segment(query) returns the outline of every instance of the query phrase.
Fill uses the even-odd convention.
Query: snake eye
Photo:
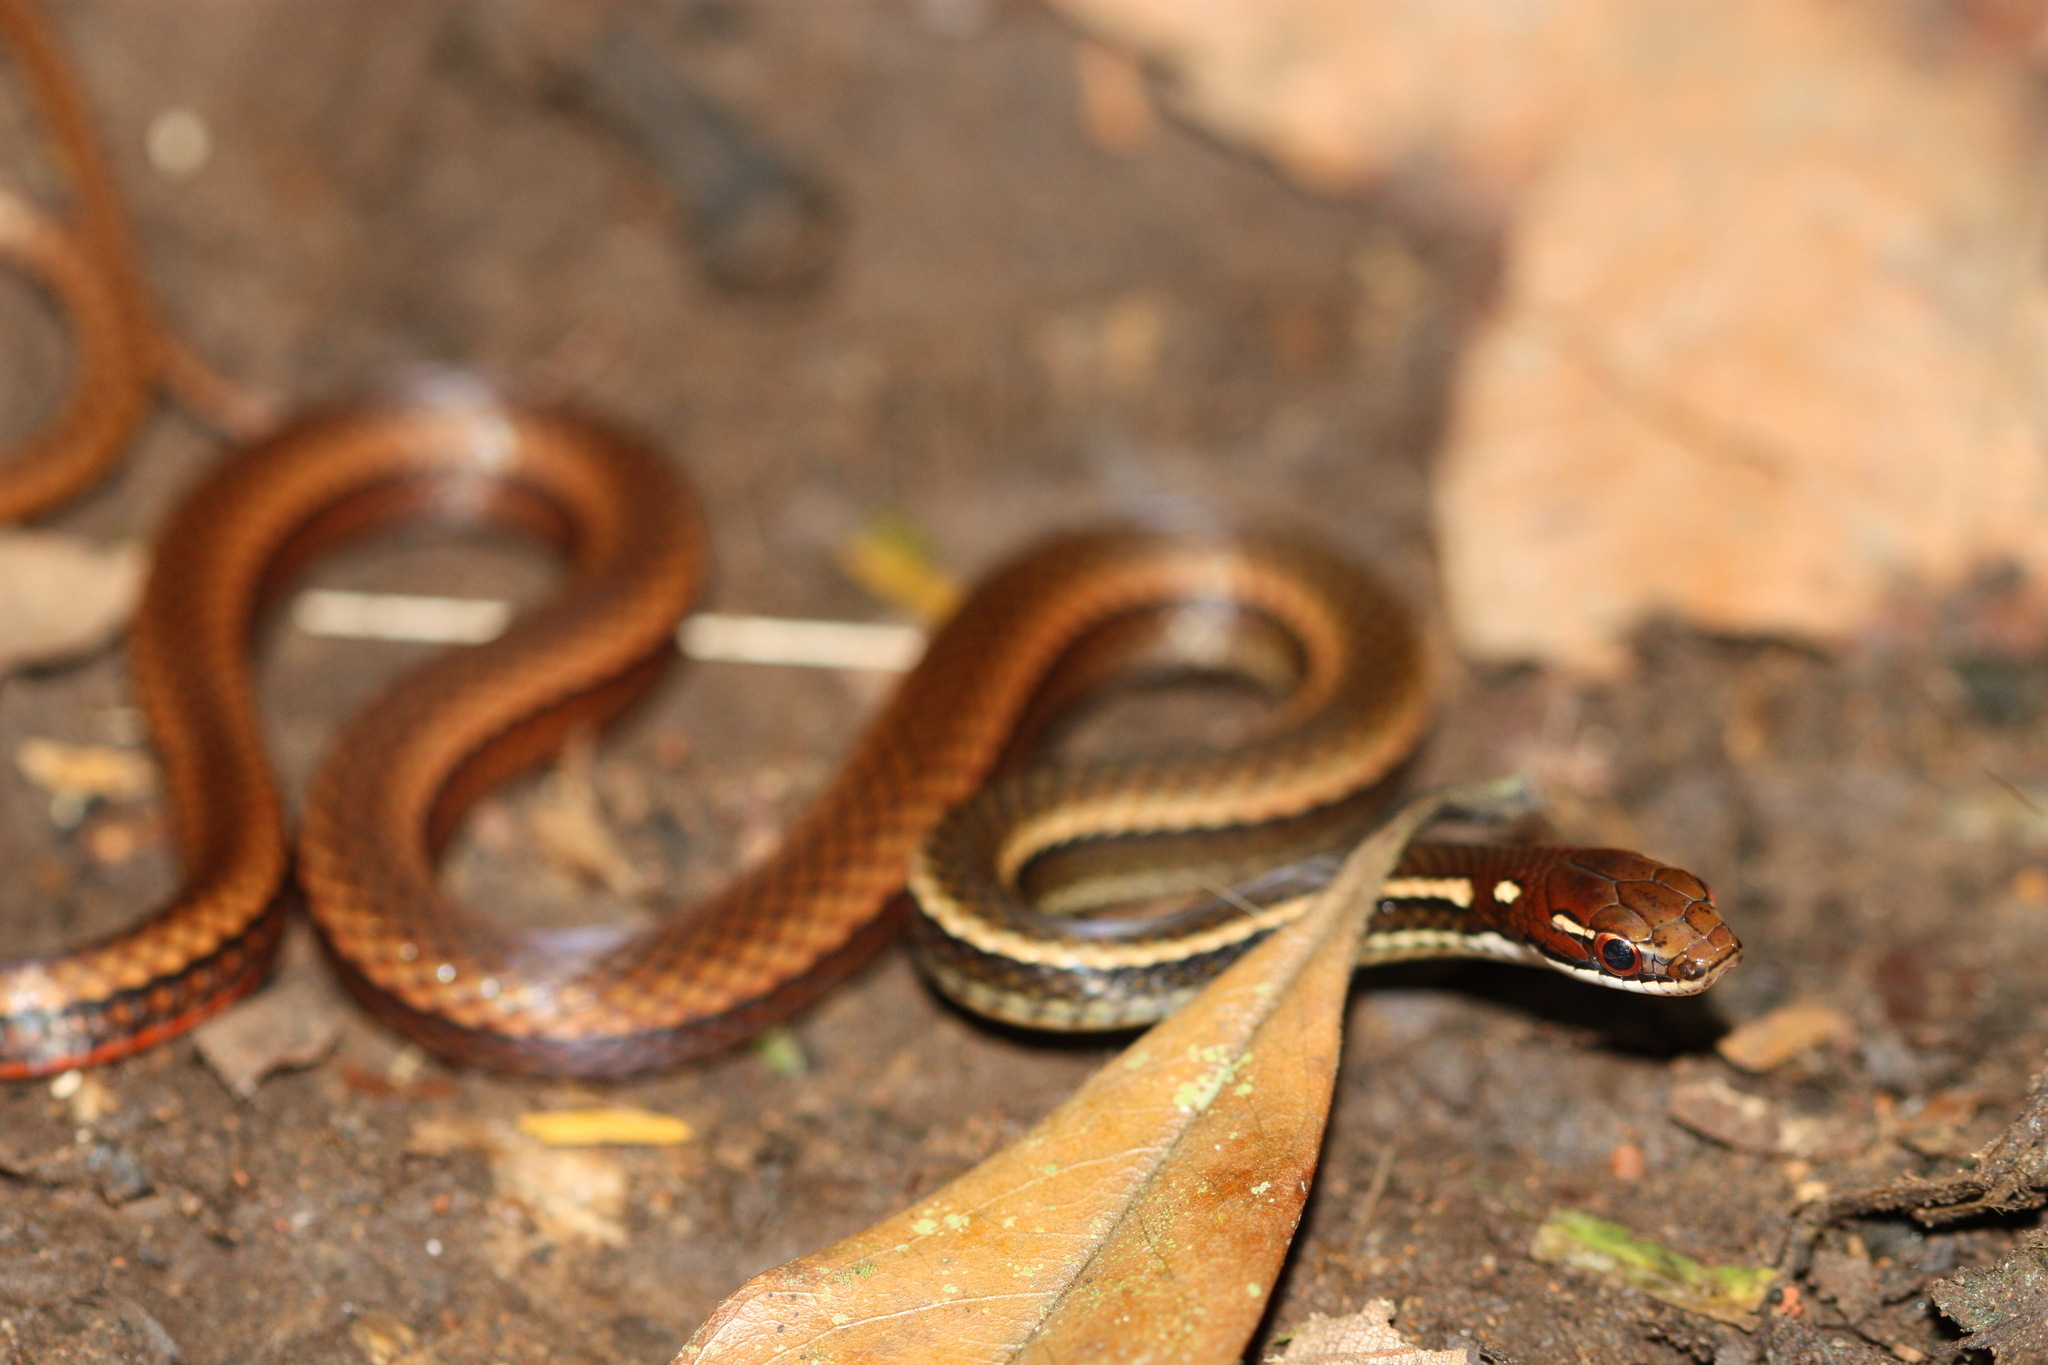
[[[1641,956],[1635,945],[1623,935],[1608,932],[1599,935],[1595,945],[1596,954],[1607,969],[1618,976],[1633,976],[1640,970]]]

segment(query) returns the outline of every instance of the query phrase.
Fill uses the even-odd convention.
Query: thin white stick
[[[677,634],[683,653],[696,660],[895,672],[906,671],[916,663],[925,646],[925,633],[913,626],[781,618],[701,612],[684,620]],[[482,643],[498,636],[510,621],[511,609],[504,601],[401,594],[365,593],[315,589],[300,594],[293,606],[293,622],[299,630],[315,636],[457,644]]]

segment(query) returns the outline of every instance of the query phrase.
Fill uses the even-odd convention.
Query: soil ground
[[[1375,562],[1426,611],[1432,598],[1425,480],[1462,323],[1487,286],[1484,245],[1384,203],[1319,200],[1179,126],[1123,154],[1090,142],[1077,105],[1072,36],[1037,8],[1004,0],[711,0],[584,9],[514,0],[152,8],[81,0],[56,15],[114,148],[158,298],[180,334],[236,381],[298,404],[430,361],[557,387],[646,431],[689,468],[712,515],[719,609],[850,620],[887,615],[834,566],[846,536],[884,516],[922,528],[939,563],[968,576],[1039,532],[1091,517],[1194,504],[1293,516]],[[1507,968],[1417,967],[1360,976],[1323,1170],[1269,1327],[1390,1297],[1412,1340],[1527,1362],[1627,1365],[1762,1359],[1744,1334],[1527,1253],[1551,1208],[1585,1208],[1708,1263],[1771,1264],[1802,1199],[1963,1162],[2018,1111],[2048,1033],[2048,827],[2026,790],[2048,778],[2040,661],[1978,649],[1984,600],[1899,612],[1895,628],[1840,654],[1652,629],[1628,679],[1598,685],[1456,665],[1421,780],[1537,772],[1561,840],[1636,846],[1705,875],[1748,949],[1745,964],[1707,999],[1675,1008]],[[1107,1054],[1106,1046],[994,1032],[942,1006],[894,951],[794,1023],[801,1070],[749,1049],[654,1079],[597,1088],[442,1069],[351,1009],[333,1055],[237,1099],[182,1040],[102,1071],[85,1104],[40,1082],[0,1090],[0,1362],[660,1362],[745,1277],[871,1224],[1019,1135]],[[595,757],[593,784],[656,904],[697,893],[761,848],[822,783],[884,686],[871,676],[708,664],[682,669]],[[846,232],[824,283],[799,297],[736,294],[707,279],[669,186],[577,92],[577,73],[606,25],[636,26],[657,54],[829,184]],[[0,939],[12,953],[72,943],[120,923],[174,880],[152,806],[106,807],[67,827],[10,762],[0,780]],[[598,1099],[682,1115],[695,1138],[600,1159],[627,1189],[622,1236],[591,1243],[507,1195],[485,1152],[421,1135]],[[1835,1280],[1807,1287],[1805,1314],[1917,1361],[1955,1354],[1922,1285],[2008,1248],[2027,1219],[1926,1236],[1902,1220],[1829,1233]],[[335,725],[420,649],[310,638],[279,626],[259,650],[273,748],[297,793]],[[563,920],[644,913],[548,865],[517,832],[544,787],[530,782],[485,801],[451,854],[450,879],[496,913]],[[48,524],[105,539],[147,537],[221,444],[170,410],[152,420],[122,473]],[[124,663],[116,654],[0,683],[0,752],[28,738],[135,743]],[[522,597],[546,590],[547,564],[516,548],[439,544],[354,550],[316,570],[324,586]],[[1838,1135],[1805,1155],[1710,1142],[1669,1117],[1673,1087],[1718,1076]],[[1797,999],[1832,1005],[1848,1028],[1766,1077],[1739,1076],[1712,1051],[1726,1027]],[[9,283],[0,411],[13,431],[63,374],[62,332]],[[195,109],[213,132],[210,162],[174,178],[143,155],[153,119]],[[32,185],[52,183],[17,104],[0,104],[0,164]]]

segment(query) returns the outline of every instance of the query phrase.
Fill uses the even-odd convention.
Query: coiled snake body
[[[907,867],[925,908],[916,937],[932,979],[956,999],[999,1018],[1048,1027],[1115,1027],[1152,1019],[1300,908],[1313,859],[1197,904],[1117,919],[1044,907],[1021,890],[1045,861],[1113,837],[1193,831],[1206,843],[1270,825],[1356,832],[1352,803],[1405,758],[1425,721],[1428,691],[1417,629],[1395,598],[1335,553],[1292,534],[1111,528],[1055,536],[988,577],[944,630],[776,853],[711,900],[576,962],[453,905],[437,883],[433,860],[465,808],[497,779],[550,753],[569,728],[613,714],[659,675],[704,557],[696,506],[661,459],[626,434],[584,416],[508,403],[462,381],[407,396],[312,416],[234,455],[190,494],[164,533],[130,646],[134,676],[160,758],[184,880],[170,903],[125,931],[74,951],[0,962],[0,1077],[22,1077],[113,1059],[178,1033],[261,984],[275,955],[293,873],[340,974],[373,1012],[445,1057],[506,1069],[606,1077],[668,1064],[724,1047],[808,1002],[889,939]],[[344,728],[309,794],[295,854],[263,747],[246,646],[256,621],[301,565],[327,547],[393,521],[424,518],[505,524],[561,547],[565,587],[492,644],[452,653],[407,678]],[[1697,878],[1614,850],[1412,849],[1367,930],[1366,958],[1472,954],[1529,960],[1630,989],[1682,994],[1705,987],[1740,954]],[[82,226],[73,245],[0,198],[0,252],[48,281],[79,336],[79,377],[58,418],[0,468],[0,516],[23,515],[69,495],[103,468],[170,361],[149,320],[105,174],[53,53],[20,0],[0,0],[0,26],[26,60],[77,182]],[[1229,751],[1023,768],[973,795],[1036,732],[1104,677],[1164,667],[1243,671],[1284,698],[1261,736]],[[1113,861],[1095,883],[1157,888]]]
[[[170,798],[186,882],[171,904],[132,930],[70,954],[0,966],[0,1073],[29,1074],[120,1055],[178,1030],[258,983],[277,940],[288,837],[262,745],[246,653],[252,621],[297,567],[324,548],[394,519],[451,517],[507,524],[557,543],[568,565],[564,590],[493,643],[449,654],[408,678],[344,728],[310,792],[295,865],[310,911],[346,981],[374,1012],[444,1056],[510,1070],[610,1076],[691,1058],[735,1041],[811,999],[884,941],[914,848],[1054,708],[1123,650],[1155,662],[1160,638],[1179,636],[1182,666],[1215,663],[1220,622],[1247,619],[1288,642],[1297,679],[1269,734],[1230,751],[1026,771],[1006,787],[1013,833],[963,844],[995,850],[994,879],[1012,879],[1031,851],[1124,832],[1241,826],[1302,816],[1373,783],[1410,750],[1427,704],[1418,634],[1396,600],[1339,557],[1299,537],[1109,529],[1058,536],[992,574],[945,629],[775,855],[708,902],[582,964],[564,964],[450,902],[434,876],[434,855],[464,808],[497,778],[548,753],[569,727],[616,711],[659,672],[703,559],[696,508],[658,457],[624,434],[582,416],[511,406],[461,382],[421,397],[314,417],[233,457],[193,491],[163,536],[130,651]],[[1451,849],[1413,855],[1367,942],[1373,955],[1469,953],[1528,956],[1644,989],[1696,990],[1732,960],[1736,947],[1696,880],[1629,855]],[[1145,1019],[1292,912],[1280,907],[1116,941],[1073,920],[1083,941],[1061,948],[1062,927],[998,908],[970,914],[939,872],[976,864],[943,838],[917,865],[929,899],[934,978],[960,998],[1003,1017],[1074,1028]],[[1114,1010],[1052,1007],[1059,986]],[[967,807],[969,833],[991,823]]]

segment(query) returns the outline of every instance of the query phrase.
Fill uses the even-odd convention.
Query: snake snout
[[[1710,894],[1704,894],[1685,908],[1682,914],[1658,926],[1653,934],[1650,955],[1652,972],[1658,978],[1684,988],[1685,994],[1704,989],[1741,958],[1741,945],[1719,915]]]
[[[1740,960],[1742,953],[1741,945],[1724,923],[1718,923],[1711,932],[1695,941],[1673,962],[1672,971],[1675,978],[1696,984],[1703,989]]]

